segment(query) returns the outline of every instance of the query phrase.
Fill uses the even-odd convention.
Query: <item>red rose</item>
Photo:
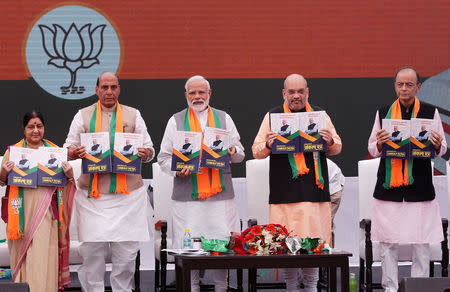
[[[254,246],[250,246],[249,248],[249,252],[252,253],[256,253],[258,250],[258,248]]]
[[[276,226],[273,224],[269,224],[267,225],[266,225],[265,229],[271,233],[271,234],[275,234],[276,230]]]
[[[260,225],[255,225],[253,228],[252,232],[256,235],[261,235],[262,232],[261,227]]]
[[[255,237],[256,236],[252,233],[248,233],[245,237],[244,240],[248,242],[249,241],[254,241]]]

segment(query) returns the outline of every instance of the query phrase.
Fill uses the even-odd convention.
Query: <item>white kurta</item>
[[[152,212],[145,185],[133,191],[128,195],[120,194],[101,194],[101,197],[97,199],[89,198],[87,190],[78,189],[75,197],[76,215],[78,222],[78,238],[80,242],[109,242],[132,241],[146,241],[150,240],[149,231],[149,222]]]
[[[372,228],[371,239],[375,241],[390,243],[411,244],[437,243],[443,240],[440,211],[440,207],[436,200],[420,202],[397,202],[374,199],[372,210]],[[377,111],[372,131],[369,139],[368,146],[369,153],[374,157],[380,157],[381,153],[377,148],[377,141],[376,134],[381,128],[378,110]],[[434,118],[437,122],[438,126],[437,132],[443,137],[445,137],[439,113],[435,110]],[[445,138],[442,141],[440,150],[436,157],[441,156],[446,153],[447,145]]]
[[[77,215],[78,236],[81,242],[98,242],[109,241],[113,242],[126,241],[145,241],[149,240],[149,217],[152,212],[145,186],[143,186],[135,190],[131,191],[129,195],[123,194],[101,194],[99,199],[88,198],[88,191],[79,188],[75,197],[75,203]],[[77,146],[81,145],[80,134],[85,132],[81,111],[78,111],[71,124],[68,136],[63,147]],[[143,147],[151,149],[152,154],[146,162],[152,160],[154,156],[154,151],[153,144],[144,121],[139,111],[136,109],[135,133],[143,135]],[[102,107],[102,113],[109,114],[112,111]]]
[[[172,205],[173,213],[173,246],[176,248],[181,248],[182,240],[184,233],[184,229],[189,228],[192,237],[198,237],[203,236],[210,239],[224,239],[230,236],[230,232],[240,232],[239,218],[236,205],[234,199],[229,200],[213,201],[204,200],[184,202],[173,201]],[[171,170],[171,164],[173,144],[177,131],[175,118],[172,116],[168,122],[161,145],[161,149],[158,155],[158,161],[163,171],[173,176],[177,173]],[[230,131],[230,145],[236,147],[236,153],[231,158],[231,162],[238,163],[244,159],[244,149],[240,141],[240,137],[233,121],[230,116],[226,113],[226,130]],[[203,131],[207,125],[208,111],[203,111],[195,113]],[[193,190],[186,190],[187,193]]]

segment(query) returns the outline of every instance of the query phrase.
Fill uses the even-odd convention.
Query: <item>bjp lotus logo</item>
[[[45,25],[38,25],[41,31],[44,50],[49,57],[48,64],[59,68],[63,68],[69,70],[71,79],[69,86],[62,86],[60,90],[77,90],[76,83],[76,74],[79,69],[87,69],[99,63],[98,57],[102,50],[103,44],[103,33],[106,25],[99,25],[91,30],[92,24],[86,24],[79,30],[73,22],[67,32],[64,28],[57,24],[53,24],[54,30]]]
[[[97,76],[102,72],[107,71],[116,72],[120,61],[120,43],[113,27],[103,15],[96,11],[86,7],[74,5],[69,5],[56,8],[43,16],[36,22],[29,34],[26,50],[26,57],[28,68],[34,80],[46,91],[56,96],[67,99],[78,99],[92,96],[95,92],[95,84]]]

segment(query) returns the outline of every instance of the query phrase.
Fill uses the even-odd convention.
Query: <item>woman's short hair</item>
[[[23,120],[23,127],[25,128],[31,119],[35,118],[39,118],[44,126],[45,124],[44,118],[42,114],[42,113],[36,110],[31,110],[30,112],[26,112],[24,115]]]

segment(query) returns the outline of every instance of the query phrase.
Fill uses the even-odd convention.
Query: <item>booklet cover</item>
[[[326,128],[326,111],[315,111],[313,112],[303,112],[299,114],[300,118],[299,117],[300,123],[299,129],[300,141],[300,152],[327,152],[327,144],[326,142],[319,133],[319,130]]]
[[[411,126],[411,134],[410,138],[411,152],[411,158],[418,158],[429,159],[435,157],[435,149],[430,140],[431,132],[432,130],[437,131],[438,124],[436,120],[430,119],[416,119],[412,118],[410,122]]]
[[[299,125],[299,114],[295,113],[271,113],[270,118],[271,130],[278,134],[272,145],[272,154],[283,154],[296,153],[300,152]]]
[[[230,146],[230,135],[229,131],[222,129],[206,127],[204,133],[204,137],[202,147],[202,155],[200,167],[204,167],[220,169],[229,169],[230,161],[230,157],[228,154],[228,149]]]
[[[382,119],[382,128],[388,132],[390,136],[389,141],[382,145],[382,157],[385,158],[410,159],[410,120],[386,119]]]
[[[86,156],[82,160],[82,169],[83,173],[108,173],[112,171],[111,164],[111,160],[110,141],[109,137],[110,133],[106,132],[98,132],[94,133],[80,133],[81,145],[85,146],[86,150]]]
[[[8,175],[8,184],[11,185],[36,188],[38,179],[37,174],[37,154],[38,150],[29,148],[10,146],[10,161],[13,161],[15,165]]]
[[[137,174],[141,174],[141,159],[138,155],[138,147],[143,147],[143,138],[141,134],[129,133],[116,133],[114,143],[113,161],[112,172],[116,173]]]
[[[39,147],[37,154],[38,172],[38,185],[43,186],[61,186],[61,187],[66,185],[66,177],[63,171],[62,166],[62,162],[67,161],[67,148],[45,147]]]
[[[175,139],[173,147],[172,162],[171,171],[179,171],[188,166],[191,172],[195,173],[199,171],[200,157],[202,134],[201,132],[193,132],[177,131],[176,139]]]

